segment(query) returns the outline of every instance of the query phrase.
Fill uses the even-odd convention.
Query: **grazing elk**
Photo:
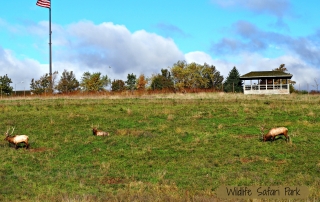
[[[286,140],[287,142],[290,138],[288,134],[288,129],[285,127],[279,127],[277,128],[272,128],[268,133],[263,136],[263,140],[264,142],[268,140],[274,141],[276,136],[283,135],[286,137]]]
[[[10,128],[9,127],[6,133],[5,134],[6,136],[5,141],[6,139],[9,143],[10,144],[14,144],[16,149],[18,149],[18,144],[20,143],[24,143],[26,145],[26,149],[30,148],[29,147],[29,142],[28,144],[29,138],[29,137],[25,135],[17,135],[11,136],[13,133],[15,128],[13,126],[11,134],[9,136],[9,132]]]
[[[109,133],[107,132],[102,131],[97,129],[96,127],[92,127],[92,129],[93,135],[98,136],[109,136]]]

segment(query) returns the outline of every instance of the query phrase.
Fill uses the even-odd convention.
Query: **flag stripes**
[[[50,8],[51,4],[50,5],[50,0],[38,0],[36,4],[36,5],[47,8]]]

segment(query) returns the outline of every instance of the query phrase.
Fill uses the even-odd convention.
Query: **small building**
[[[291,79],[293,75],[291,74],[280,71],[253,71],[241,76],[240,79],[244,81],[243,90],[244,94],[290,94],[289,80]]]

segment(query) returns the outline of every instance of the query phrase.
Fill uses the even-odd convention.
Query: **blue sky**
[[[160,69],[170,67],[179,60],[185,60],[189,63],[194,62],[201,64],[206,63],[216,66],[217,70],[226,78],[231,69],[236,66],[241,75],[253,71],[271,70],[284,63],[296,83],[295,88],[300,89],[315,89],[320,80],[320,14],[317,10],[319,3],[315,0],[304,1],[292,0],[192,0],[185,1],[177,0],[119,0],[115,1],[103,0],[88,1],[70,0],[66,1],[58,0],[52,0],[52,13],[53,71],[59,71],[58,80],[64,69],[75,73],[79,82],[84,72],[100,72],[107,75],[112,79],[121,79],[126,80],[127,75],[133,73],[138,77],[141,73],[150,78],[152,74],[160,73]],[[36,0],[5,1],[0,7],[0,76],[7,74],[13,81],[12,86],[18,89],[28,89],[32,78],[38,79],[49,71],[49,48],[48,44],[49,36],[49,13],[48,9],[36,6]]]

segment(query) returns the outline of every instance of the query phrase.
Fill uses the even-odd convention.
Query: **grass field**
[[[216,198],[216,189],[221,185],[246,186],[292,186],[305,185],[309,187],[309,201],[320,201],[320,95],[287,95],[253,96],[240,94],[200,93],[198,94],[178,94],[113,97],[108,96],[35,98],[5,99],[0,100],[0,126],[3,136],[0,142],[0,201],[224,201]],[[29,151],[22,147],[16,150],[3,139],[8,126],[15,127],[14,134],[27,134],[31,144]],[[291,139],[287,144],[282,137],[273,142],[261,142],[261,126],[267,130],[273,127],[284,126],[288,128]],[[110,132],[110,137],[97,137],[92,135],[91,125],[99,126],[100,129]]]

